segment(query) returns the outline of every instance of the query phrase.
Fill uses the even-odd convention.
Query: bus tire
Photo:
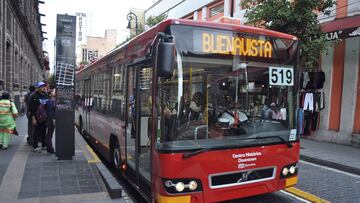
[[[117,172],[119,172],[120,169],[121,171],[121,156],[120,152],[119,143],[117,139],[114,135],[111,135],[110,144],[110,159],[112,168]]]

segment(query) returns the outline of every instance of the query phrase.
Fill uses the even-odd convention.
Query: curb
[[[86,156],[84,153],[84,155],[86,158],[88,163],[95,164],[98,171],[105,185],[109,195],[111,199],[115,199],[122,198],[122,187],[111,173],[108,168],[104,165],[96,154],[90,146],[88,139],[85,134],[81,134],[79,131],[79,133],[82,139],[85,143],[84,142],[84,147],[87,152],[91,155]],[[91,160],[89,156],[93,158]],[[74,126],[78,129],[76,125]]]
[[[300,155],[300,159],[305,161],[313,163],[324,166],[331,168],[337,169],[343,171],[357,175],[360,175],[360,169],[354,167],[348,166],[334,162],[329,161],[316,158],[304,155]]]
[[[118,182],[117,182],[113,176],[105,166],[100,162],[101,163],[96,163],[96,166],[104,182],[109,194],[112,199],[117,198],[121,198],[122,196],[122,188]]]

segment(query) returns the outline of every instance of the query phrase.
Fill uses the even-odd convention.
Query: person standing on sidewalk
[[[45,140],[47,151],[49,153],[54,153],[54,149],[52,143],[52,139],[55,126],[55,89],[52,87],[50,87],[49,96],[51,97],[47,100],[46,105],[47,115],[46,126],[47,130]]]
[[[24,101],[26,108],[26,114],[28,121],[28,127],[27,132],[28,136],[27,138],[27,142],[29,145],[33,145],[33,136],[34,130],[32,126],[32,120],[29,113],[29,104],[30,98],[34,92],[35,92],[36,88],[34,85],[30,85],[29,90],[29,91],[25,96]]]
[[[10,94],[6,92],[3,92],[2,95],[0,102],[0,145],[2,149],[7,149],[11,141],[11,137],[14,132],[16,125],[15,119],[18,114],[17,108],[16,107],[14,103],[10,100]]]
[[[35,130],[33,136],[33,148],[34,152],[41,152],[41,149],[45,149],[46,147],[45,143],[46,127],[47,113],[45,108],[47,100],[49,99],[49,97],[47,93],[47,84],[43,82],[38,82],[37,85],[37,91],[30,97],[29,106],[29,113],[32,121],[32,125]],[[38,141],[41,140],[42,144],[42,148],[38,148]]]

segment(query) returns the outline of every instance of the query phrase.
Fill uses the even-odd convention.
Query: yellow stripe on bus
[[[291,187],[284,189],[285,191],[302,198],[314,203],[330,203],[330,202],[314,195],[307,192],[305,192],[301,190],[294,187]]]
[[[100,161],[100,160],[93,150],[91,148],[89,145],[86,145],[86,147],[92,156],[94,158],[92,160],[88,160],[88,163],[99,163]]]

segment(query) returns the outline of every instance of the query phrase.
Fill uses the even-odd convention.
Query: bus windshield
[[[251,146],[281,143],[282,140],[289,141],[297,140],[295,122],[295,81],[296,76],[295,66],[297,47],[296,41],[235,33],[228,31],[223,31],[200,28],[196,29],[189,29],[185,26],[172,26],[171,31],[176,38],[177,50],[177,64],[172,78],[166,79],[162,78],[158,82],[157,98],[159,117],[159,121],[157,133],[157,146],[159,150],[168,151],[181,151],[214,148],[226,148]],[[243,44],[236,44],[239,39]],[[194,43],[195,38],[199,39]],[[250,50],[246,50],[248,46]]]

